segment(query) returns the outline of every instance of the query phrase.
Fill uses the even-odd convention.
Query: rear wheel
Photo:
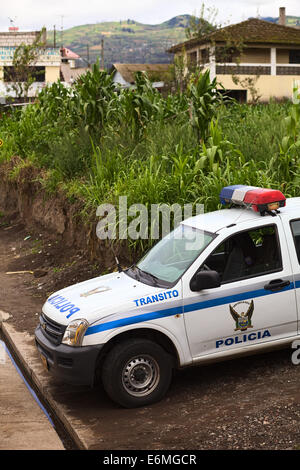
[[[131,408],[148,405],[160,400],[164,396],[168,389],[172,378],[172,358],[161,346],[154,342],[147,339],[126,340],[116,345],[107,355],[104,362],[102,372],[102,380],[104,388],[112,400],[125,407]]]

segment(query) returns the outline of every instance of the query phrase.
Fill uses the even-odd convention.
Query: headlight
[[[89,325],[89,324],[86,320],[82,319],[78,319],[70,322],[65,331],[62,341],[62,343],[71,346],[78,347],[82,345],[83,338],[86,331]]]

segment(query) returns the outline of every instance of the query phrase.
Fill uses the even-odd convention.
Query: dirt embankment
[[[44,190],[42,182],[44,176],[43,171],[30,166],[21,166],[19,157],[14,157],[12,160],[0,166],[0,224],[12,245],[9,250],[15,250],[15,256],[13,256],[7,269],[11,272],[24,271],[32,271],[35,282],[41,292],[45,295],[64,287],[116,269],[116,264],[113,252],[108,243],[98,239],[96,235],[97,218],[96,211],[90,215],[89,220],[82,216],[83,201],[70,202],[64,193],[58,189],[55,193],[49,194]],[[113,247],[122,265],[127,266],[131,263],[126,247]],[[13,246],[14,240],[18,240],[18,247]]]
[[[79,201],[70,203],[65,195],[58,189],[55,194],[48,195],[43,188],[42,181],[44,177],[44,172],[32,166],[27,166],[19,167],[20,162],[17,156],[0,167],[0,209],[7,215],[13,215],[18,214],[28,229],[29,228],[45,231],[49,237],[53,237],[63,243],[68,247],[75,246],[80,250],[84,250],[92,262],[101,255],[109,266],[111,260],[108,255],[103,244],[100,243],[96,236],[96,213],[92,214],[89,221],[84,221],[80,214],[83,208],[83,202]],[[12,178],[12,172],[18,167],[17,175]],[[104,252],[106,256],[103,257]]]

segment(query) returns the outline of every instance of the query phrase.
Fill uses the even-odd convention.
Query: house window
[[[233,90],[228,89],[224,90],[218,90],[225,96],[231,98],[239,102],[240,103],[246,103],[247,101],[247,90],[237,89],[239,90]]]
[[[240,51],[235,47],[229,47],[224,46],[226,47],[218,47],[216,50],[216,62],[219,63],[228,63],[237,62],[239,58],[240,54]]]
[[[201,62],[204,64],[209,63],[210,60],[209,49],[203,49],[201,52]]]
[[[300,64],[300,50],[290,50],[289,53],[289,63],[292,64]]]
[[[188,61],[190,65],[197,65],[197,51],[193,51],[195,52],[188,53]]]
[[[29,78],[36,82],[45,82],[45,67],[39,67],[35,66],[22,69],[17,69],[12,66],[4,66],[4,82],[26,82]]]

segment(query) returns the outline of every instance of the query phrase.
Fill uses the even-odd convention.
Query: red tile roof
[[[78,59],[81,57],[69,49],[67,48],[61,48],[61,53],[63,58],[72,59]]]

